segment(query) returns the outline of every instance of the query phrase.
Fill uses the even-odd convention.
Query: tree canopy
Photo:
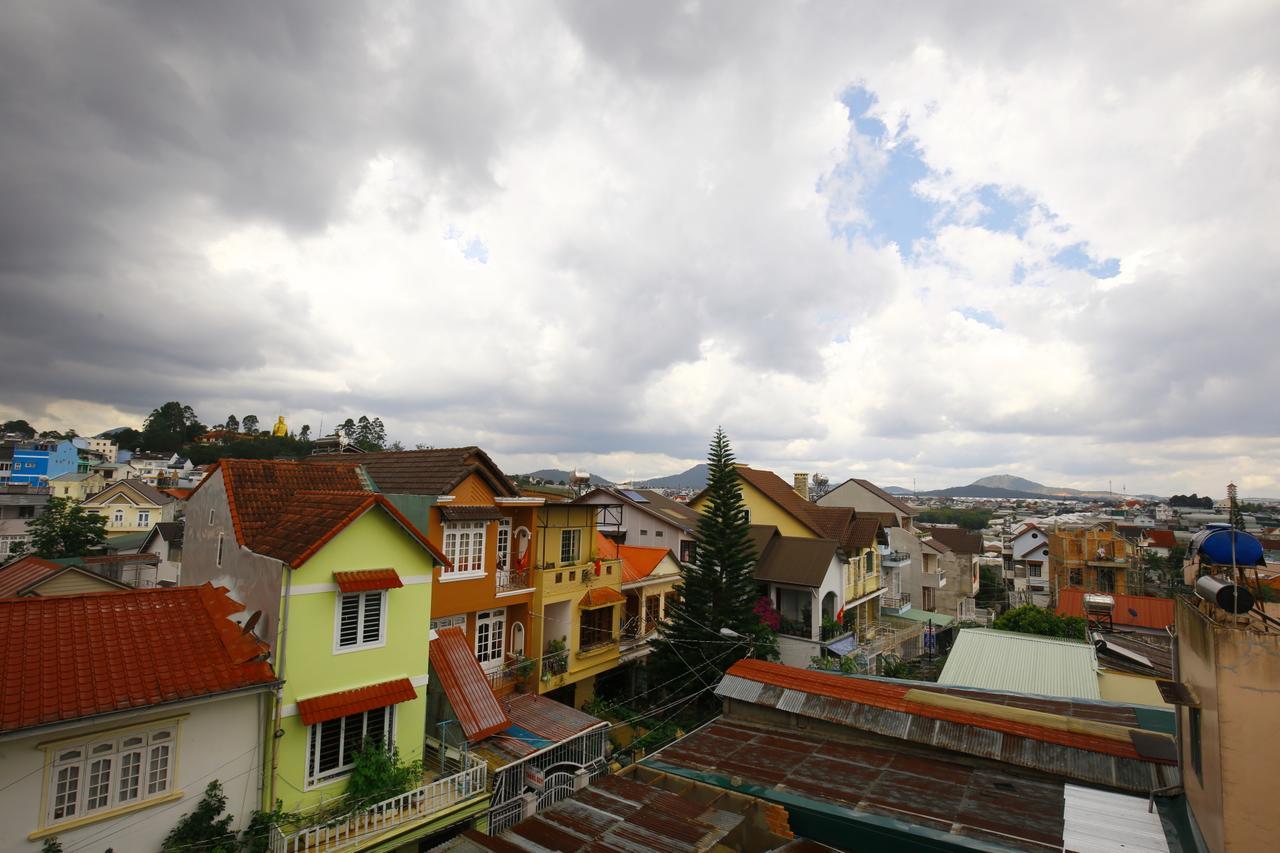
[[[30,534],[29,552],[47,559],[82,556],[92,548],[99,546],[105,539],[106,518],[84,509],[80,504],[63,497],[51,497],[44,512],[28,522],[27,529]]]
[[[964,509],[952,507],[943,507],[922,511],[915,519],[916,523],[937,524],[954,524],[965,530],[978,531],[985,529],[988,525],[993,515],[992,511],[975,509]]]
[[[1085,640],[1087,626],[1085,620],[1079,617],[1060,616],[1052,611],[1032,604],[1028,604],[1007,611],[996,618],[992,624],[993,629],[1013,632],[1045,636]]]
[[[31,439],[35,437],[38,432],[25,419],[5,420],[0,426],[0,433],[16,433],[22,435],[27,439]]]
[[[199,438],[207,429],[200,423],[192,407],[174,400],[165,403],[150,414],[144,423],[141,439],[141,446],[143,450],[165,452],[176,452],[185,444]]]
[[[734,662],[746,656],[775,657],[777,653],[776,637],[755,609],[759,596],[754,575],[754,557],[740,484],[730,443],[722,429],[718,429],[710,445],[708,484],[695,535],[695,551],[692,563],[682,564],[676,591],[679,601],[668,621],[659,625],[659,636],[654,642],[654,663],[660,678],[679,684],[672,692],[714,685]]]
[[[1174,495],[1170,497],[1169,502],[1170,506],[1180,507],[1213,509],[1213,499],[1209,496],[1200,497],[1194,492],[1189,495]]]

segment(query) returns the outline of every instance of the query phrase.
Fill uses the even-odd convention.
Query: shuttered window
[[[339,594],[335,629],[336,639],[335,648],[344,650],[382,645],[385,638],[385,590]]]
[[[350,773],[358,753],[365,743],[374,743],[389,747],[394,741],[394,706],[387,706],[312,725],[309,730],[307,780],[309,786],[328,782]]]

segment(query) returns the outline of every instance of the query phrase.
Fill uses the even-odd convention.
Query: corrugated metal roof
[[[496,697],[461,628],[451,627],[437,631],[430,643],[429,662],[437,674],[442,687],[467,739],[471,741],[479,740],[509,727],[511,723]]]
[[[1136,791],[1149,791],[1154,775],[1158,787],[1178,783],[1176,764],[1143,757],[1123,731],[1142,727],[1133,708],[1108,703],[1047,698],[891,680],[813,672],[753,659],[736,663],[717,688],[717,695],[894,738],[1047,771],[1066,778]],[[924,701],[934,696],[966,700],[960,704]],[[1034,714],[1013,714],[1003,709],[1021,709]],[[1066,717],[1083,722],[1073,727],[1065,724]],[[804,694],[803,702],[795,702],[796,693]],[[1082,721],[1104,724],[1101,728]],[[1060,725],[1051,718],[1063,718]]]
[[[1155,853],[1167,853],[1170,849],[1158,812],[1149,811],[1147,799],[1066,784],[1064,788],[1064,816],[1063,843],[1065,849],[1107,853],[1130,853],[1134,851],[1151,851]]]
[[[1097,676],[1098,666],[1094,647],[1089,643],[986,629],[961,630],[947,657],[946,663],[938,680],[939,684],[1071,698],[1101,699]]]

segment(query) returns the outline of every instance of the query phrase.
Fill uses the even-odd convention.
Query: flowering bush
[[[754,605],[753,612],[760,618],[761,622],[775,632],[781,627],[781,616],[775,608],[768,596],[761,596]]]

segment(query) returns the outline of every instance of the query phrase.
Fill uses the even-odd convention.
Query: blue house
[[[80,462],[78,450],[70,440],[55,441],[39,441],[25,443],[14,447],[10,483],[39,486],[46,485],[49,479],[67,473],[80,473]]]

